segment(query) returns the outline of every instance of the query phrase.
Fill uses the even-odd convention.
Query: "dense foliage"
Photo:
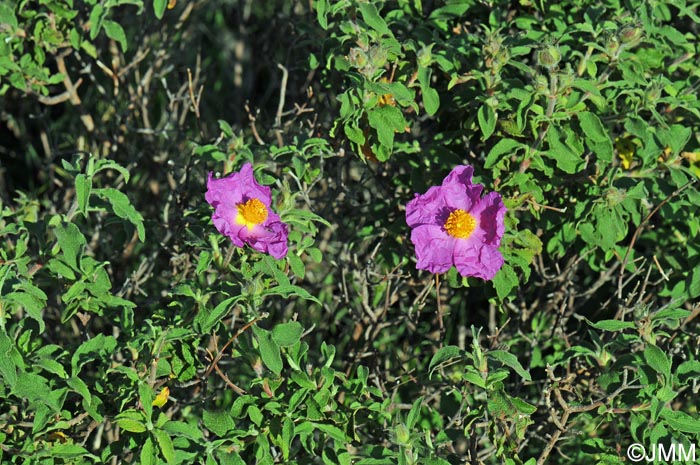
[[[0,457],[1,463],[275,464],[621,464],[631,444],[700,447],[699,391],[700,231],[700,16],[698,0],[435,1],[153,0],[10,0],[0,4]],[[492,280],[418,271],[405,205],[462,164],[474,167],[474,181],[501,195],[507,209],[500,251],[506,261]],[[259,182],[271,188],[272,208],[289,228],[288,253],[278,260],[245,244],[238,248],[212,225],[213,208],[204,198],[210,171],[217,179],[240,170],[249,161]]]

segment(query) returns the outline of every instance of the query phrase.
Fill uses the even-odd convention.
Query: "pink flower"
[[[481,198],[482,184],[472,184],[473,167],[469,166],[458,166],[445,178],[441,186],[433,186],[423,195],[418,194],[406,205],[406,218],[408,225],[412,228],[411,239],[415,247],[417,259],[417,268],[435,273],[447,272],[454,265],[462,276],[473,276],[488,280],[492,279],[505,262],[498,249],[504,232],[504,218],[506,210],[499,193],[492,192]]]
[[[271,202],[270,187],[262,186],[255,180],[251,163],[246,163],[241,170],[221,179],[216,179],[209,173],[205,198],[214,208],[212,219],[213,223],[217,230],[231,239],[234,245],[241,247],[247,244],[257,251],[267,253],[277,259],[283,258],[287,253],[288,226],[281,221],[279,216],[271,210]]]

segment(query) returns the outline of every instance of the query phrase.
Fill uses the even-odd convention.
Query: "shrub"
[[[0,94],[3,98],[0,191],[0,456],[1,463],[442,464],[624,463],[659,445],[687,462],[700,438],[697,404],[698,362],[700,157],[698,86],[698,1],[529,2],[318,0],[314,2],[139,1],[111,2],[52,0],[0,4]],[[474,168],[474,183],[502,198],[507,210],[499,250],[504,262],[496,274],[418,271],[405,205],[463,164]],[[249,162],[264,194],[204,199],[208,180],[239,172]],[[288,228],[287,252],[255,242],[271,220]],[[253,199],[251,216],[240,219],[242,204]],[[237,246],[227,236],[250,233]],[[211,223],[217,203],[228,204]]]

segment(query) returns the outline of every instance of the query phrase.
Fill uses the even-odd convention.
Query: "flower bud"
[[[645,98],[646,102],[650,104],[654,104],[658,100],[661,95],[661,91],[660,86],[655,83],[650,84],[645,92]]]
[[[557,46],[550,45],[542,49],[537,52],[537,60],[539,65],[543,67],[551,69],[557,66],[560,61],[562,56]]]
[[[549,89],[549,85],[548,81],[546,77],[539,74],[535,76],[535,89],[537,93],[542,94],[548,93]]]
[[[356,68],[361,69],[365,67],[368,63],[368,59],[367,55],[364,50],[358,47],[353,47],[350,51],[347,58],[351,65]]]
[[[643,31],[640,27],[636,26],[629,25],[622,28],[619,34],[619,40],[627,46],[633,46],[637,44],[641,39],[643,35]]]
[[[375,68],[379,69],[384,68],[387,62],[387,52],[383,47],[372,46],[369,51],[369,58],[371,65]]]
[[[418,51],[417,56],[417,62],[419,66],[427,68],[431,65],[433,61],[432,54],[432,48],[433,44],[425,47]]]
[[[616,57],[619,51],[620,47],[620,42],[617,36],[610,36],[607,40],[605,44],[605,48],[609,56]]]
[[[485,100],[485,104],[493,109],[495,109],[498,107],[499,103],[498,99],[494,96],[492,96]]]
[[[406,446],[410,444],[410,433],[407,427],[402,424],[398,424],[394,430],[396,437],[397,443],[400,445]]]

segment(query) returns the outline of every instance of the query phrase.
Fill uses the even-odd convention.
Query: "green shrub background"
[[[189,464],[621,464],[632,443],[700,446],[698,333],[700,284],[700,66],[700,3],[696,0],[373,1],[133,0],[11,0],[0,5],[0,462],[16,464],[92,463]],[[492,281],[417,272],[404,205],[462,163],[474,166],[476,181],[501,194],[509,210],[501,250],[507,262]],[[290,252],[283,261],[234,245],[214,229],[205,196],[207,172],[227,174],[252,161],[259,181],[273,188],[275,208],[290,226]]]

